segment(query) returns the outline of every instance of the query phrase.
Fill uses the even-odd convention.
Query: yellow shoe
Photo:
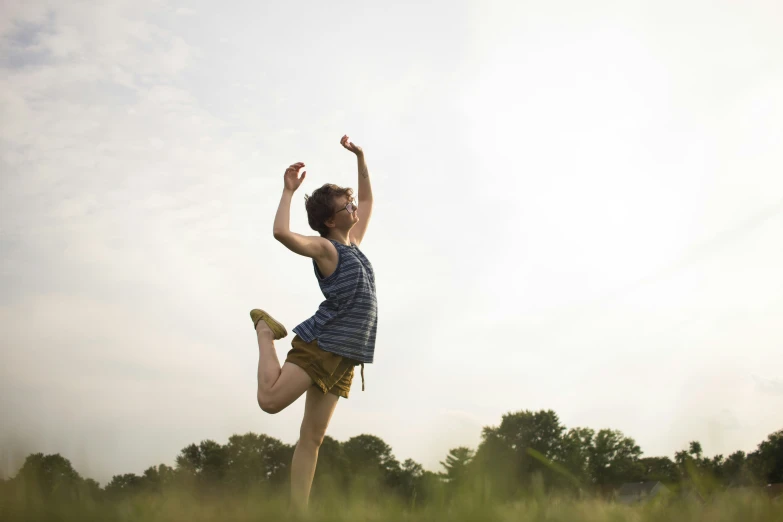
[[[277,340],[286,337],[288,334],[285,327],[274,319],[268,314],[262,310],[258,309],[254,309],[250,311],[250,316],[253,321],[254,329],[255,330],[259,321],[262,320],[267,324],[274,334],[274,339]]]

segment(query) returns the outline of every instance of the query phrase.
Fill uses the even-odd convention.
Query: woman
[[[319,236],[305,236],[289,231],[290,204],[294,193],[305,179],[306,171],[299,174],[305,163],[294,163],[285,171],[283,192],[274,222],[274,237],[290,250],[300,255],[312,258],[315,274],[325,299],[314,315],[294,328],[295,337],[282,369],[273,342],[288,335],[285,327],[262,310],[255,309],[250,312],[258,338],[259,354],[257,399],[260,407],[267,413],[278,413],[306,392],[305,411],[291,469],[292,502],[299,507],[307,507],[319,449],[339,397],[348,397],[355,366],[361,364],[364,390],[364,363],[372,363],[377,325],[377,306],[374,273],[370,262],[358,248],[364,237],[372,211],[373,197],[363,150],[343,135],[340,144],[358,157],[358,207],[354,200],[352,189],[327,183],[305,198],[309,225]]]

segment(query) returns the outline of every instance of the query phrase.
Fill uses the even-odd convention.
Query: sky
[[[257,346],[248,311],[263,307],[291,329],[314,313],[322,299],[310,260],[287,251],[271,234],[286,165],[306,162],[307,178],[293,199],[291,230],[310,235],[302,198],[323,183],[357,186],[356,160],[338,144],[343,133],[365,149],[375,200],[372,222],[361,246],[376,272],[380,312],[374,364],[366,366],[366,392],[356,378],[349,399],[340,401],[327,434],[341,441],[366,432],[384,438],[400,461],[411,458],[435,472],[451,447],[479,445],[482,426],[495,426],[508,411],[554,409],[566,427],[613,428],[635,439],[647,456],[670,455],[699,439],[707,456],[750,450],[783,424],[783,67],[783,4],[774,0],[738,2],[495,1],[369,2],[176,2],[165,0],[78,2],[4,0],[0,13],[0,474],[13,475],[29,452],[62,453],[82,475],[101,481],[173,460],[190,443],[254,431],[295,444],[304,406],[303,398],[278,415],[263,414],[255,401]],[[294,334],[275,345],[283,360]]]

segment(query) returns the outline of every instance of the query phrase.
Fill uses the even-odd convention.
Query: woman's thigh
[[[313,385],[311,377],[300,367],[292,363],[286,362],[281,369],[281,373],[278,379],[269,391],[262,394],[267,396],[263,397],[273,410],[279,411],[284,409],[295,401]]]

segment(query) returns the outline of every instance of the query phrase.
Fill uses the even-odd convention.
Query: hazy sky
[[[635,438],[647,456],[668,455],[699,439],[708,455],[750,449],[783,424],[783,6],[779,1],[565,2],[275,2],[63,1],[4,0],[0,7],[0,442],[3,472],[13,472],[27,452],[61,452],[83,474],[105,483],[112,475],[169,463],[186,444],[253,431],[296,442],[304,401],[273,417],[260,411],[255,400],[257,347],[248,311],[264,307],[291,328],[312,314],[322,299],[309,260],[289,252],[271,236],[286,165],[307,162],[308,178],[294,198],[291,227],[309,234],[302,197],[325,182],[356,186],[356,159],[338,144],[345,133],[365,149],[377,203],[363,248],[376,270],[380,314],[375,364],[366,367],[367,390],[355,381],[350,400],[341,400],[328,433],[340,441],[367,432],[387,440],[400,460],[411,457],[435,471],[450,447],[479,445],[481,426],[498,424],[504,412],[553,408],[567,427],[615,428]],[[276,344],[282,360],[293,336]]]

